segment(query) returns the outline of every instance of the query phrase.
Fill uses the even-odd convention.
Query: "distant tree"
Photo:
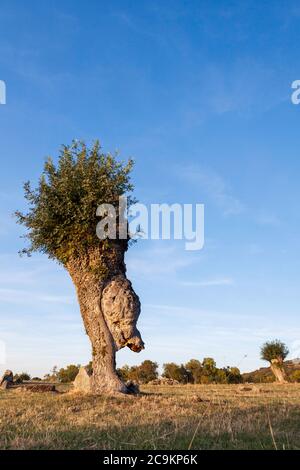
[[[16,212],[18,222],[26,228],[29,247],[21,251],[25,253],[40,252],[57,261],[67,270],[75,286],[85,329],[91,341],[93,358],[93,373],[91,383],[92,391],[96,394],[107,392],[118,392],[127,393],[128,389],[116,373],[115,352],[124,347],[128,347],[135,352],[139,352],[144,345],[136,325],[140,312],[140,301],[126,276],[125,255],[130,243],[130,235],[127,224],[117,214],[123,211],[119,204],[120,197],[126,195],[128,209],[135,201],[132,195],[133,187],[130,180],[133,161],[123,162],[118,160],[117,155],[103,153],[98,141],[90,148],[83,142],[73,141],[71,145],[62,147],[56,165],[50,157],[46,162],[36,190],[32,188],[28,181],[24,186],[25,197],[29,205],[27,213]],[[117,220],[111,220],[105,211],[98,214],[99,206],[103,208],[109,204],[115,212]],[[100,223],[103,229],[98,238],[96,230]]]
[[[69,383],[74,381],[79,371],[80,365],[75,365],[71,364],[73,365],[69,365],[65,368],[62,368],[58,371],[57,376],[58,380],[62,383]]]
[[[201,383],[212,383],[216,381],[216,379],[217,369],[215,360],[212,358],[208,357],[203,359],[202,364],[202,370]]]
[[[18,383],[20,383],[24,381],[29,381],[31,378],[30,374],[27,373],[27,372],[23,372],[19,374],[16,374],[14,377],[14,381]]]
[[[30,380],[35,381],[39,381],[43,380],[39,377],[32,377],[32,379]]]
[[[171,379],[176,380],[181,383],[187,383],[188,381],[189,375],[187,371],[184,366],[185,365],[179,365],[175,363],[167,363],[163,365],[163,377],[165,377]]]
[[[296,370],[292,372],[290,376],[290,380],[293,382],[300,382],[300,370]]]
[[[138,379],[139,383],[147,383],[155,379],[157,379],[158,375],[158,365],[157,363],[150,360],[144,360],[138,367]]]
[[[93,373],[93,363],[91,360],[87,365],[86,367],[88,372],[91,374]]]
[[[55,364],[49,373],[45,374],[43,380],[47,381],[48,382],[57,382],[58,380],[58,368]]]
[[[117,373],[120,378],[125,382],[128,382],[126,381],[130,380],[130,373],[131,367],[129,365],[125,365],[122,367],[117,369]]]
[[[137,366],[133,366],[131,367],[130,367],[128,375],[128,380],[131,380],[137,382],[139,381],[139,367]]]
[[[243,380],[239,368],[235,367],[228,367],[227,370],[227,382],[233,384],[242,383]]]
[[[185,368],[189,376],[189,382],[191,382],[197,384],[201,383],[201,377],[203,368],[201,363],[199,360],[195,359],[191,359],[190,361],[185,364]]]
[[[270,362],[271,369],[277,381],[281,383],[286,383],[287,379],[286,373],[284,369],[284,363],[283,365],[285,359],[289,353],[287,346],[282,342],[277,339],[276,340],[264,343],[261,349],[261,358],[266,361]]]
[[[228,383],[228,372],[226,368],[221,368],[223,369],[217,369],[216,374],[215,372],[214,378],[217,383],[224,384]]]

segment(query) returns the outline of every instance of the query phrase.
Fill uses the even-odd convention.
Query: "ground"
[[[141,396],[85,396],[73,393],[40,393],[13,391],[0,391],[0,449],[160,449],[300,449],[300,384],[289,384],[283,385],[267,384],[253,386],[243,385],[193,385],[171,386],[143,386]]]

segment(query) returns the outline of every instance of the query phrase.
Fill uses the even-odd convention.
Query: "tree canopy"
[[[284,343],[277,339],[276,340],[264,343],[261,349],[261,358],[266,361],[270,362],[275,359],[282,361],[286,358],[289,353],[289,351],[287,347]]]
[[[97,246],[100,242],[96,234],[96,227],[99,220],[96,215],[97,207],[102,204],[111,204],[117,207],[119,201],[119,197],[127,194],[129,207],[134,201],[131,195],[133,187],[130,181],[130,174],[133,164],[131,158],[127,163],[118,161],[117,155],[102,152],[98,141],[90,148],[83,142],[73,141],[71,145],[62,147],[60,151],[57,166],[50,157],[45,163],[43,172],[36,189],[32,189],[29,181],[24,184],[25,197],[29,205],[28,213],[16,212],[18,222],[26,227],[27,231],[26,237],[29,241],[29,246],[21,251],[30,255],[34,251],[42,252],[64,264],[72,257],[76,257],[86,253],[92,247]]]

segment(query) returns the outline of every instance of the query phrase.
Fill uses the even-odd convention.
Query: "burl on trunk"
[[[117,392],[128,393],[127,387],[117,375],[115,357],[117,351],[126,346],[137,353],[145,347],[136,325],[140,312],[140,301],[133,289],[131,283],[126,276],[126,268],[124,260],[124,255],[127,248],[127,241],[121,242],[115,242],[109,241],[89,251],[86,257],[70,260],[66,266],[76,287],[77,294],[84,325],[92,345],[93,367],[93,373],[90,380],[90,391],[95,394],[109,392]]]

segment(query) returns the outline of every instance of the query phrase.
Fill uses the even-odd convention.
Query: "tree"
[[[203,359],[202,366],[203,370],[202,371],[201,383],[211,383],[215,381],[216,379],[217,369],[215,360],[212,358],[208,357]]]
[[[138,381],[141,383],[147,383],[155,379],[157,379],[158,375],[157,368],[158,370],[158,365],[157,363],[150,360],[146,360],[142,362],[138,368]]]
[[[289,351],[287,347],[284,343],[279,340],[275,340],[273,341],[264,343],[261,349],[261,358],[266,361],[270,362],[271,369],[275,377],[278,382],[283,383],[287,382],[287,378],[283,363],[285,359],[289,353]]]
[[[187,371],[189,375],[189,381],[197,384],[201,383],[202,367],[202,365],[200,361],[195,359],[191,359],[188,363],[185,364],[185,368]]]
[[[128,208],[134,201],[131,195],[133,187],[130,181],[130,174],[133,163],[130,159],[126,164],[118,161],[117,156],[102,153],[98,141],[89,149],[84,143],[75,141],[69,146],[63,146],[60,152],[57,167],[50,158],[46,162],[37,189],[33,190],[29,182],[24,185],[25,197],[30,205],[27,213],[16,212],[18,222],[26,227],[29,247],[21,251],[29,255],[35,251],[44,253],[64,266],[70,275],[75,286],[85,328],[92,344],[93,372],[91,380],[91,390],[95,393],[109,392],[113,391],[127,393],[127,388],[116,372],[115,355],[118,350],[126,346],[137,353],[143,348],[143,343],[136,325],[140,312],[140,301],[127,277],[124,257],[129,245],[130,238],[127,223],[124,236],[124,224],[119,215],[115,226],[116,238],[99,239],[95,230],[100,221],[96,213],[100,204],[110,204],[119,213],[119,197],[127,195]]]
[[[14,381],[18,383],[22,383],[24,381],[29,381],[31,378],[30,374],[27,373],[27,372],[23,372],[19,374],[16,374],[14,377]]]
[[[300,370],[296,370],[292,372],[290,376],[290,380],[293,382],[300,382]]]
[[[80,365],[69,365],[65,368],[61,368],[58,372],[57,377],[60,382],[65,383],[69,383],[74,381],[79,371]]]
[[[175,363],[167,363],[163,365],[163,377],[164,377],[175,380],[181,383],[187,383],[188,381],[188,373],[184,366],[183,365],[179,365]]]
[[[226,375],[227,383],[232,384],[237,384],[242,382],[243,381],[242,376],[240,372],[239,368],[235,367],[230,367],[228,366],[227,368],[223,369],[225,371]]]
[[[122,367],[117,369],[117,373],[120,378],[125,382],[129,380],[130,380],[130,376],[131,370],[132,369],[129,365],[125,365]]]

